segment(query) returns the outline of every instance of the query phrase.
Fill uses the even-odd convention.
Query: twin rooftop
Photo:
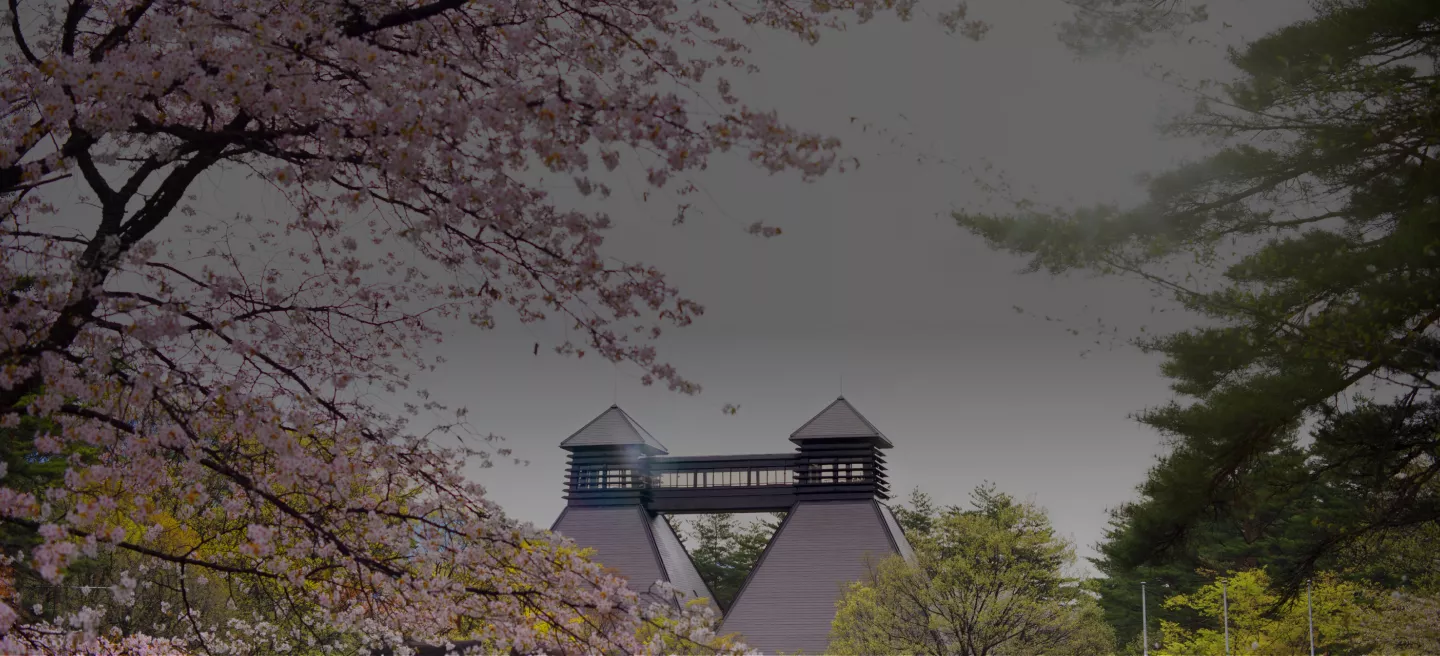
[[[617,405],[613,405],[561,443],[560,447],[568,451],[602,447],[636,446],[647,455],[667,455],[669,450]],[[790,441],[799,444],[838,441],[863,441],[880,448],[890,448],[894,445],[845,399],[842,395],[790,435]]]

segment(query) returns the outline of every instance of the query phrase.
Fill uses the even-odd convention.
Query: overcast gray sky
[[[1169,167],[1198,146],[1160,139],[1153,128],[1161,114],[1188,101],[1140,72],[1146,59],[1156,58],[1195,74],[1226,75],[1221,49],[1201,44],[1164,48],[1128,61],[1076,61],[1052,37],[1064,8],[1052,0],[973,4],[971,13],[995,25],[980,44],[949,35],[922,18],[908,24],[885,18],[804,47],[779,34],[756,31],[747,36],[763,72],[737,85],[752,105],[773,107],[800,126],[833,131],[863,163],[861,169],[805,185],[789,175],[770,176],[735,158],[721,159],[696,180],[709,194],[696,202],[702,212],[682,227],[669,227],[672,202],[642,202],[622,183],[606,208],[618,222],[609,252],[657,264],[707,310],[695,327],[672,331],[660,344],[675,365],[705,388],[697,398],[640,386],[633,371],[590,359],[576,361],[531,348],[565,337],[561,325],[461,334],[448,341],[449,366],[429,383],[440,399],[468,407],[478,428],[502,434],[528,466],[503,465],[477,474],[495,499],[517,518],[548,526],[560,512],[564,454],[555,446],[615,400],[676,454],[767,452],[791,449],[786,436],[841,392],[897,445],[889,455],[892,485],[899,494],[919,486],[944,502],[965,503],[969,490],[986,479],[1046,507],[1059,530],[1074,539],[1085,557],[1102,534],[1108,508],[1127,500],[1160,449],[1160,438],[1127,416],[1171,397],[1153,359],[1125,346],[1096,345],[1094,334],[1069,335],[1060,324],[1013,311],[1012,306],[1092,327],[1098,316],[1128,329],[1181,326],[1185,318],[1150,314],[1154,303],[1143,287],[1122,281],[1016,274],[1023,262],[991,251],[948,219],[950,207],[985,202],[963,169],[988,160],[1049,200],[1102,201],[1136,199],[1135,174]],[[1252,38],[1307,12],[1305,2],[1271,0],[1212,5],[1214,28],[1229,22],[1226,41]],[[784,235],[767,241],[745,235],[739,227],[757,219],[784,227]],[[905,139],[898,146],[857,127],[867,121]],[[740,404],[738,415],[722,414],[724,403]]]
[[[1126,281],[1017,275],[1022,261],[990,250],[947,218],[951,207],[985,203],[963,168],[989,161],[1051,201],[1135,200],[1135,174],[1168,168],[1198,145],[1161,140],[1153,129],[1163,111],[1185,105],[1184,97],[1141,74],[1145,60],[1157,57],[1192,74],[1226,75],[1221,49],[1203,44],[1163,48],[1132,59],[1077,62],[1054,38],[1054,24],[1065,15],[1059,0],[1008,0],[973,4],[971,14],[995,26],[980,44],[950,35],[921,16],[908,25],[886,17],[806,47],[781,34],[754,31],[745,36],[763,72],[735,86],[750,106],[777,109],[794,124],[839,135],[862,162],[861,169],[805,185],[792,175],[769,176],[737,157],[721,157],[695,179],[705,190],[689,223],[671,228],[674,199],[640,200],[623,181],[603,207],[617,222],[608,253],[657,265],[707,310],[694,327],[672,331],[659,344],[672,363],[705,388],[696,398],[640,385],[633,370],[531,350],[564,340],[564,326],[504,326],[492,332],[464,330],[446,340],[447,367],[421,381],[443,402],[467,406],[476,428],[501,434],[528,466],[501,465],[475,475],[511,515],[547,527],[561,511],[564,456],[557,444],[616,401],[677,455],[788,451],[787,436],[841,392],[897,445],[889,455],[892,486],[901,495],[918,485],[943,502],[965,503],[969,490],[986,479],[1048,508],[1055,525],[1089,556],[1105,525],[1106,509],[1127,500],[1160,450],[1160,438],[1127,416],[1170,397],[1155,360],[1123,345],[1114,348],[1012,307],[1093,327],[1098,316],[1127,329],[1177,327],[1185,318],[1150,314],[1154,302],[1143,287]],[[1213,29],[1229,22],[1224,40],[1252,38],[1308,12],[1299,0],[1231,1],[1212,5]],[[766,241],[743,233],[740,227],[758,219],[784,228],[784,236]],[[867,122],[904,138],[898,146],[859,127]],[[726,402],[740,405],[738,415],[722,414]],[[630,172],[638,191],[644,173]]]

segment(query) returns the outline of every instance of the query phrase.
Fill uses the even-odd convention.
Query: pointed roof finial
[[[572,449],[578,447],[619,446],[637,445],[642,447],[642,451],[653,454],[667,454],[668,450],[617,405],[613,405],[560,444],[561,449]]]
[[[797,443],[812,440],[843,439],[868,439],[881,448],[890,448],[894,445],[872,424],[866,419],[845,399],[842,395],[791,435],[790,440]]]

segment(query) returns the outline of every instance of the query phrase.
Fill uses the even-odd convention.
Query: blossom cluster
[[[908,16],[912,1],[858,0],[826,4],[766,0],[754,8],[661,0],[72,0],[15,4],[0,93],[0,431],[34,432],[37,457],[66,461],[64,477],[43,489],[26,489],[0,477],[0,520],[39,536],[28,566],[56,584],[76,562],[116,549],[173,570],[182,582],[225,576],[228,585],[283,601],[266,616],[209,622],[186,608],[173,609],[191,630],[176,643],[138,636],[106,637],[90,609],[46,620],[23,604],[0,606],[4,648],[63,651],[76,640],[131,654],[197,647],[216,654],[246,641],[296,645],[336,639],[367,647],[466,640],[490,650],[642,653],[659,648],[641,629],[658,621],[697,642],[711,642],[713,619],[683,605],[646,602],[559,537],[510,520],[461,472],[467,457],[491,455],[476,448],[443,449],[410,421],[442,408],[424,396],[395,413],[373,399],[405,390],[413,372],[437,365],[423,354],[456,318],[489,329],[506,307],[523,323],[558,318],[580,329],[590,349],[683,393],[697,391],[650,344],[664,325],[685,326],[703,311],[652,266],[611,260],[601,253],[608,216],[559,208],[521,173],[534,170],[572,177],[583,192],[609,193],[585,172],[620,166],[622,150],[650,160],[645,177],[656,188],[734,148],[768,170],[820,175],[834,165],[838,141],[788,127],[776,114],[743,106],[717,69],[750,70],[742,43],[722,32],[714,10],[734,10],[746,23],[769,25],[812,41],[846,9],[863,22],[885,7]],[[290,201],[282,215],[214,218],[189,205],[202,174],[244,169]],[[80,184],[92,202],[60,210],[70,183]],[[691,108],[704,93],[719,99],[709,115]],[[137,595],[132,579],[115,589],[117,604]],[[460,415],[439,430],[467,430]],[[769,237],[780,230],[756,224],[749,231]]]

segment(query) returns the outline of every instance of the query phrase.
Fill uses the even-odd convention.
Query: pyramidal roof
[[[790,440],[797,443],[809,440],[852,438],[850,439],[869,438],[882,448],[889,448],[894,445],[854,408],[842,395],[791,435]]]
[[[648,451],[665,454],[669,451],[617,405],[612,406],[561,443],[560,447],[566,449],[575,447],[640,445],[646,447]]]

